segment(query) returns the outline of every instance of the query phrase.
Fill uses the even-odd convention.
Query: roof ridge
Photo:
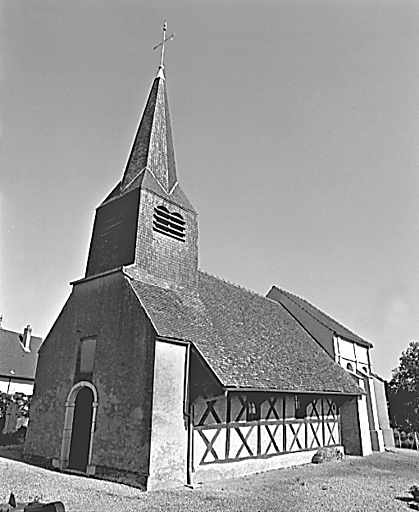
[[[332,317],[317,306],[315,304],[311,303],[306,299],[294,293],[289,291],[284,288],[277,288],[281,291],[285,292],[293,302],[303,309],[303,310],[313,318],[314,318],[324,326],[330,328],[321,320],[317,318],[309,311],[303,307],[298,305],[293,298],[295,297],[305,303],[313,307],[319,311],[334,322],[345,329],[358,338],[367,343],[371,343],[356,333],[351,329],[341,322]]]
[[[24,332],[22,331],[16,331],[2,327],[0,329],[0,333],[3,332],[5,332],[15,334],[19,336],[20,335]],[[37,338],[43,340],[42,336],[31,334],[31,338]]]
[[[309,302],[303,298],[298,295],[291,292],[283,288],[278,288],[280,291],[285,292],[288,296],[288,294],[292,297],[289,297],[296,305],[300,307],[310,316],[327,328],[330,328],[323,322],[319,319],[315,317],[312,313],[303,307],[298,304],[294,299],[294,297],[295,297],[308,304],[310,304]],[[311,305],[317,309],[319,309],[318,307],[313,304],[311,304]],[[330,317],[332,320],[335,320]]]
[[[197,270],[202,273],[210,276],[225,283],[235,287],[243,290],[251,294],[267,300],[271,300],[264,295],[263,294],[250,289],[242,285],[233,282],[221,277],[215,275],[205,270],[199,269]]]

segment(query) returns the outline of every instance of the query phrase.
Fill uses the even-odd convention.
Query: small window
[[[185,241],[185,226],[186,224],[181,214],[177,212],[170,212],[165,206],[162,205],[155,207],[154,212],[153,225],[153,229],[158,232],[175,239],[181,241]]]
[[[247,421],[252,421],[259,420],[260,418],[260,405],[259,405],[254,402],[248,400],[247,405]]]
[[[353,372],[353,367],[351,363],[347,363],[346,368],[348,370]]]
[[[363,366],[362,369],[362,371],[366,374],[368,374],[368,370],[367,367]]]
[[[298,395],[296,395],[295,398],[295,417],[298,419],[302,419],[305,417],[306,411],[306,407],[303,406],[300,399]]]
[[[95,357],[96,339],[94,338],[87,338],[80,341],[79,351],[77,365],[77,375],[85,377],[91,376],[93,372],[94,362]]]

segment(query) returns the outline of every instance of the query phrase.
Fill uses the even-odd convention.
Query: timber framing
[[[311,450],[326,446],[341,446],[339,408],[331,397],[326,398],[310,397],[310,402],[305,402],[303,418],[295,418],[295,396],[288,394],[247,394],[229,392],[225,395],[205,400],[202,399],[192,406],[193,432],[191,440],[193,444],[191,451],[193,453],[192,470],[196,471],[202,466],[220,463],[225,464],[247,459],[264,459],[284,454]],[[255,403],[258,419],[249,420],[248,413]]]

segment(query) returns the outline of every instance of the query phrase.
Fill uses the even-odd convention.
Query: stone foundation
[[[236,462],[220,463],[216,463],[199,466],[193,476],[193,483],[195,484],[228,478],[234,478],[266,471],[285,468],[295,466],[311,463],[313,457],[316,453],[318,449],[308,450],[281,454],[270,457],[240,460]],[[342,446],[338,446],[333,448],[343,454],[344,450]]]

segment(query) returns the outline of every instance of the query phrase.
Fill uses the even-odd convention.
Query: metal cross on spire
[[[164,55],[165,43],[170,40],[172,40],[175,35],[175,33],[174,33],[166,38],[167,24],[166,20],[164,23],[163,30],[162,42],[155,46],[153,49],[154,50],[160,47],[161,45],[161,57],[160,62],[159,69],[164,69]]]

